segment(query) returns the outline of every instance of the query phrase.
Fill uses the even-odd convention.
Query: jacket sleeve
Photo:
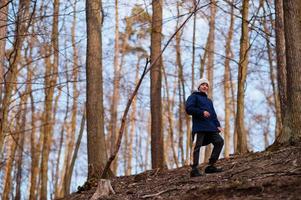
[[[211,104],[213,112],[213,120],[216,126],[217,127],[221,127],[219,120],[217,118],[216,112],[213,105],[212,101],[211,100]]]
[[[203,117],[203,114],[204,110],[198,106],[197,105],[197,99],[195,95],[190,95],[187,100],[186,103],[185,107],[186,113],[195,117],[201,117],[199,118]]]

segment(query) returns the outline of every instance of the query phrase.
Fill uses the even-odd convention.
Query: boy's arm
[[[192,95],[190,96],[189,96],[186,102],[185,109],[187,114],[197,117],[204,117],[204,112],[204,111],[206,111],[198,106],[197,105],[197,101],[196,96]]]

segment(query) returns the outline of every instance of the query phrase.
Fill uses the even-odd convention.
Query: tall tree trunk
[[[176,46],[175,44],[176,52],[176,62],[178,69],[178,78],[179,98],[179,108],[178,112],[179,114],[179,124],[178,122],[179,128],[178,127],[179,137],[178,145],[182,165],[185,162],[184,157],[184,146],[183,148],[184,142],[183,144],[184,138],[184,133],[183,129],[184,123],[183,124],[184,112],[183,107],[185,99],[185,97],[183,100],[184,92],[184,83],[183,68],[181,54],[181,38],[183,31],[181,30],[179,31],[178,31],[175,37],[176,41]],[[178,30],[180,22],[180,18],[179,3],[177,5],[177,15],[178,17],[176,26],[176,30]]]
[[[235,149],[236,153],[244,153],[248,152],[247,141],[247,134],[245,129],[244,120],[244,98],[245,86],[247,74],[249,48],[249,37],[248,22],[249,0],[243,0],[242,11],[242,22],[241,29],[240,50],[240,54],[238,74],[238,79],[237,102],[237,110],[235,122],[235,128],[237,135],[237,149]]]
[[[162,127],[162,112],[161,91],[161,84],[162,74],[161,76],[162,57],[159,58],[156,63],[153,63],[160,54],[161,50],[162,20],[162,7],[163,3],[162,0],[152,0],[152,8],[153,12],[152,19],[151,42],[151,75],[150,73],[151,79],[151,144],[152,166],[153,169],[160,168],[164,168],[164,151]]]
[[[111,100],[111,104],[110,113],[111,115],[109,127],[109,131],[111,136],[110,141],[111,139],[110,148],[110,154],[112,154],[113,153],[115,148],[116,138],[118,132],[117,123],[117,119],[118,115],[117,111],[120,95],[119,96],[120,79],[121,67],[119,63],[119,20],[118,11],[119,7],[118,4],[118,0],[115,0],[115,24],[114,55],[114,73],[113,88],[113,92]],[[117,155],[111,166],[113,173],[115,173],[116,175],[117,169],[118,159]]]
[[[210,84],[209,91],[208,89],[208,94],[209,98],[213,99],[213,91],[214,67],[214,61],[215,41],[215,28],[216,8],[216,2],[215,0],[211,0],[210,9],[210,17],[209,26],[208,45],[208,51],[207,70],[207,77]],[[212,151],[212,145],[207,145],[206,148],[205,152],[205,156],[204,161],[206,162],[208,161]]]
[[[231,43],[233,38],[234,26],[235,17],[234,16],[234,6],[230,5],[230,24],[227,36],[226,43],[225,52],[225,56],[226,56],[224,65],[225,69],[224,76],[224,89],[225,109],[225,119],[224,136],[225,144],[224,151],[224,155],[225,157],[229,157],[230,151],[230,128],[231,108],[231,97],[230,93],[231,87],[231,80],[230,75],[231,71],[230,66],[230,60],[233,56],[232,57],[232,52]],[[229,3],[232,4],[233,0]]]
[[[86,92],[87,100],[86,104],[87,114],[87,138],[88,160],[88,179],[96,178],[100,177],[107,160],[106,148],[104,130],[104,118],[103,95],[103,88],[102,65],[102,31],[103,19],[102,0],[90,0],[86,2],[86,12],[87,34],[87,49],[86,66],[87,86]]]
[[[285,36],[286,62],[287,76],[287,106],[284,117],[283,126],[282,132],[277,139],[276,142],[281,144],[284,143],[293,144],[296,142],[301,140],[301,106],[300,108],[301,100],[301,64],[300,60],[301,54],[301,26],[300,22],[301,14],[301,6],[298,0],[293,0],[291,1],[283,1]]]
[[[276,12],[275,21],[276,45],[277,63],[277,79],[278,85],[277,83],[279,93],[279,97],[281,113],[281,121],[283,124],[284,120],[284,115],[286,110],[287,102],[287,82],[286,78],[287,74],[286,69],[285,45],[284,25],[283,6],[283,1],[281,0],[275,0],[275,14]]]

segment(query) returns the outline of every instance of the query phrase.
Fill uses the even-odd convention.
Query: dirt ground
[[[220,173],[201,176],[201,177],[190,178],[189,174],[190,170],[189,166],[171,170],[151,170],[137,175],[112,178],[112,186],[116,193],[99,199],[113,200],[140,199],[170,199],[174,200],[211,199],[245,199],[301,199],[301,144],[289,147],[284,147],[275,151],[267,151],[242,155],[234,156],[228,159],[222,159],[218,161],[218,166],[223,167],[224,171]],[[63,200],[82,200],[91,198],[95,190],[95,186],[92,189],[71,194]],[[205,165],[199,166],[202,172]]]

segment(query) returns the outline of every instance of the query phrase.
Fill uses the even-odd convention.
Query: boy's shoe
[[[218,173],[223,171],[223,169],[222,168],[218,168],[212,165],[210,165],[205,168],[205,173]]]
[[[197,177],[202,176],[202,175],[199,170],[198,168],[192,168],[192,169],[190,173],[190,177]]]

